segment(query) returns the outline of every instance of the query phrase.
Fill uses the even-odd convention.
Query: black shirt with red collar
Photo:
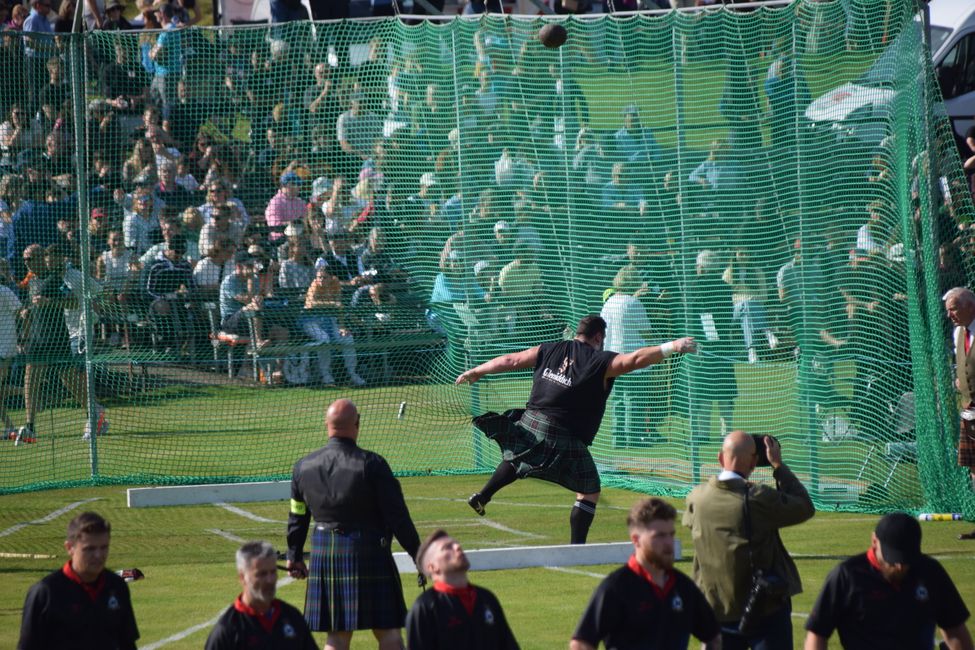
[[[836,630],[845,649],[928,650],[934,647],[935,628],[948,629],[964,623],[969,618],[969,613],[952,580],[937,560],[925,555],[911,565],[910,570],[900,584],[895,585],[884,578],[872,550],[850,558],[841,563],[830,573],[806,623],[806,630],[827,638]]]
[[[67,562],[61,569],[51,573],[29,589],[24,606],[18,650],[135,650],[139,635],[127,584],[121,577],[105,569],[94,583],[85,584]]]
[[[674,649],[687,650],[691,635],[703,642],[710,641],[720,634],[720,628],[714,613],[701,592],[691,579],[677,570],[671,570],[662,588],[655,584],[635,556],[631,556],[627,564],[609,574],[596,589],[572,637],[597,647],[602,641],[608,650],[655,650]]]
[[[432,589],[427,590],[416,599],[407,617],[407,649],[412,650],[518,650],[519,646],[507,622],[500,604],[491,591],[471,584],[464,588],[455,588],[442,582],[436,582]]]
[[[276,599],[265,614],[260,614],[247,605],[238,597],[232,606],[221,615],[207,639],[205,650],[317,650],[316,644],[302,613],[293,606]]]

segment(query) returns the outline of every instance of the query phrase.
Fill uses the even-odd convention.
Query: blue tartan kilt
[[[504,460],[513,464],[519,478],[535,478],[555,483],[575,492],[587,494],[599,492],[601,487],[598,471],[587,445],[570,432],[552,425],[545,417],[532,411],[512,410],[503,414],[487,413],[473,419],[475,426],[498,444]]]
[[[312,546],[304,615],[312,631],[343,631],[402,628],[405,622],[406,608],[399,574],[390,549],[391,538],[368,532],[329,530],[315,527],[312,537]]]

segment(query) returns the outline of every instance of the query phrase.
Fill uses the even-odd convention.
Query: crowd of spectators
[[[321,342],[317,378],[332,382],[331,351],[341,351],[348,381],[360,384],[354,341],[401,331],[458,331],[471,326],[516,345],[553,336],[573,319],[560,295],[592,305],[623,262],[661,340],[682,329],[680,299],[702,294],[693,304],[727,300],[728,309],[712,309],[702,337],[736,345],[715,354],[755,361],[782,337],[815,352],[840,348],[851,340],[850,327],[867,326],[878,313],[904,327],[902,292],[886,276],[898,277],[904,262],[883,189],[890,181],[890,144],[866,155],[862,181],[869,189],[861,203],[847,199],[834,229],[825,228],[831,196],[818,196],[801,222],[785,207],[809,192],[782,159],[792,150],[776,126],[809,98],[801,70],[788,54],[773,48],[765,84],[745,72],[717,108],[731,129],[688,166],[662,147],[641,106],[625,105],[614,129],[593,129],[588,99],[575,77],[580,65],[603,56],[578,43],[555,55],[529,38],[486,24],[473,33],[473,53],[452,63],[440,56],[434,37],[403,49],[377,38],[349,42],[348,26],[334,25],[314,31],[306,22],[218,33],[186,28],[200,18],[192,2],[141,4],[138,20],[126,21],[111,0],[93,20],[88,63],[92,71],[85,104],[88,178],[76,178],[65,28],[55,8],[39,0],[20,24],[12,14],[0,46],[7,90],[0,103],[0,246],[18,280],[24,273],[19,253],[31,244],[69,243],[81,265],[76,207],[78,182],[87,183],[91,266],[105,289],[101,313],[146,313],[164,347],[193,354],[206,345],[207,321],[199,305],[217,303],[222,330],[251,338],[258,347],[284,342]],[[810,301],[789,298],[803,271],[830,273],[818,317],[830,320],[809,336]],[[606,284],[568,285],[573,260],[594,260]],[[107,339],[122,343],[125,332],[105,317]],[[765,148],[760,123],[768,117],[772,147]],[[867,272],[885,276],[882,282],[861,282]],[[804,249],[794,261],[785,241]]]

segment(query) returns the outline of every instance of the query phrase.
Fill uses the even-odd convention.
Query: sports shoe
[[[95,427],[96,436],[103,436],[108,434],[109,430],[109,422],[106,416],[104,407],[100,405],[96,405],[95,410],[95,415],[96,429]],[[91,421],[86,419],[85,429],[82,440],[87,441],[91,439]]]
[[[354,386],[359,387],[364,386],[366,383],[364,379],[356,373],[350,373],[349,377],[351,382]]]
[[[14,441],[15,446],[19,446],[21,444],[31,444],[36,442],[36,436],[32,428],[26,426],[22,426],[17,431]]]
[[[480,493],[474,493],[467,501],[468,505],[480,516],[485,516],[486,513],[484,505],[482,502],[482,498]]]

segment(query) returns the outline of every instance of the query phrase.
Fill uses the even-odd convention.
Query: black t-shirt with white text
[[[612,389],[613,379],[605,380],[606,369],[617,353],[598,350],[583,341],[573,340],[540,344],[534,373],[532,389],[527,408],[545,415],[560,428],[570,431],[587,444],[591,444],[596,435],[604,413],[607,399]]]

